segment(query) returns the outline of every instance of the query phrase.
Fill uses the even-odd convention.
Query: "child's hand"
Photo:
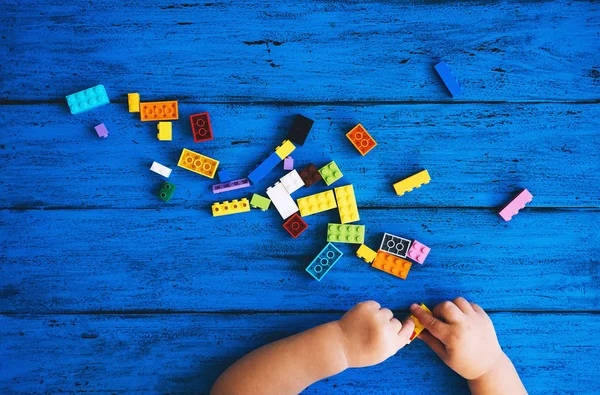
[[[433,315],[423,310],[416,304],[411,305],[410,311],[428,331],[423,331],[418,337],[429,345],[436,354],[451,368],[464,378],[471,380],[478,378],[494,367],[504,354],[499,345],[492,322],[486,313],[477,305],[469,302],[462,297],[458,297],[452,302],[448,301],[438,304],[433,310]]]
[[[410,319],[403,325],[399,320],[393,317],[392,311],[386,308],[381,308],[380,304],[374,301],[368,301],[360,303],[347,312],[338,322],[343,334],[344,349],[349,367],[359,367],[370,366],[381,362],[393,355],[401,348],[407,344],[414,329],[414,322]]]

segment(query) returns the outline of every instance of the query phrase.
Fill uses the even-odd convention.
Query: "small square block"
[[[362,258],[365,262],[370,263],[372,263],[375,258],[377,253],[373,250],[367,246],[363,244],[361,244],[356,253],[357,257]]]
[[[314,121],[308,118],[298,114],[295,118],[290,131],[287,138],[293,142],[299,145],[303,145],[314,123]]]
[[[193,134],[194,142],[200,142],[213,140],[214,138],[208,112],[190,115],[190,120],[192,132]]]
[[[403,238],[386,233],[384,235],[380,248],[380,250],[399,257],[405,258],[408,251],[410,247],[411,241]]]
[[[430,248],[415,240],[414,240],[411,245],[406,256],[419,264],[423,264],[428,255],[431,250]]]
[[[222,170],[218,172],[218,176],[219,180],[221,183],[226,182],[231,180],[231,178],[226,170]]]
[[[315,165],[311,163],[299,173],[301,178],[304,182],[306,187],[308,187],[314,184],[322,179],[322,177]]]
[[[378,144],[376,142],[359,122],[352,130],[346,134],[347,137],[359,152],[364,156]]]
[[[343,253],[331,243],[328,243],[321,252],[317,255],[306,269],[306,271],[318,281],[320,281],[343,255]]]
[[[299,175],[296,170],[292,170],[280,179],[280,181],[283,185],[289,194],[291,194],[299,189],[305,185],[304,182]]]
[[[284,170],[293,170],[294,168],[294,160],[291,156],[287,156],[284,160],[283,167]]]
[[[175,185],[168,182],[165,182],[159,192],[159,198],[165,202],[169,202],[175,190]]]
[[[253,208],[259,209],[263,211],[265,211],[269,208],[271,201],[271,200],[267,198],[257,194],[253,194],[250,202],[250,206]]]
[[[107,138],[109,134],[107,129],[105,125],[102,123],[94,127],[97,134],[100,138]]]
[[[332,161],[326,165],[318,170],[327,185],[331,185],[336,181],[343,177],[343,175],[341,171],[334,161]]]
[[[304,220],[297,214],[299,213],[295,213],[283,223],[283,226],[293,238],[297,238],[301,234],[309,227]]]

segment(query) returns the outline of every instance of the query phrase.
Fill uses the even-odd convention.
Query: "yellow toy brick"
[[[409,344],[415,338],[425,329],[421,323],[419,321],[414,315],[410,315],[410,318],[412,318],[415,324],[415,328],[409,340]],[[422,303],[421,302],[420,306],[422,309],[430,313],[432,312]]]
[[[172,139],[172,122],[159,122],[157,126],[158,130],[157,139],[163,141],[171,141]]]
[[[427,170],[424,170],[411,176],[392,185],[397,195],[402,196],[403,194],[430,182],[431,179]]]
[[[212,206],[212,213],[213,217],[223,216],[225,215],[236,214],[250,211],[250,206],[248,201],[245,197],[239,201],[237,200],[227,201],[221,202],[223,203],[215,202]]]
[[[140,112],[140,97],[139,93],[129,93],[128,96],[128,102],[129,112]]]
[[[300,213],[303,217],[317,213],[329,210],[337,207],[333,191],[329,190],[324,192],[297,199],[298,206],[300,210]]]
[[[356,253],[358,257],[363,259],[364,261],[368,263],[372,263],[374,260],[377,254],[376,252],[367,246],[363,244],[361,244]]]
[[[140,103],[140,117],[141,121],[155,121],[178,120],[178,101],[162,101],[160,102],[146,102]]]
[[[282,160],[289,156],[291,152],[293,152],[296,148],[292,142],[288,140],[284,140],[281,145],[277,147],[275,151],[276,153]]]
[[[357,205],[353,188],[352,184],[340,187],[334,189],[341,220],[341,223],[344,224],[354,222],[360,220]]]
[[[178,163],[178,166],[207,177],[213,179],[219,164],[219,161],[205,156],[184,148]]]
[[[371,266],[393,275],[405,280],[411,268],[412,264],[411,262],[383,251],[379,250]]]

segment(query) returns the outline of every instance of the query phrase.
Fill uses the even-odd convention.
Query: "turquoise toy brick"
[[[73,115],[101,106],[110,103],[107,93],[103,85],[97,85],[97,86],[66,96],[66,98],[70,111]]]
[[[324,248],[310,264],[306,269],[307,272],[319,282],[341,257],[343,253],[331,243],[328,243]]]
[[[364,244],[365,229],[365,225],[345,225],[341,224],[329,223],[328,225],[327,240],[329,242],[349,243],[356,244]]]
[[[159,193],[159,198],[165,202],[168,202],[171,198],[175,190],[175,185],[168,182],[165,182],[162,187]]]
[[[318,170],[327,185],[330,185],[344,176],[334,161],[332,161],[326,165]]]

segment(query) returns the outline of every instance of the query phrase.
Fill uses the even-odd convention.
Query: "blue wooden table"
[[[404,317],[411,302],[436,303],[462,294],[490,312],[501,341],[531,393],[593,393],[598,391],[600,276],[600,4],[592,2],[413,3],[409,4],[277,1],[275,5],[256,2],[183,3],[163,1],[47,2],[6,0],[0,7],[0,190],[0,392],[205,393],[227,365],[258,346],[336,318],[360,300],[375,299]],[[325,243],[326,223],[339,221],[336,210],[308,217],[309,229],[296,241],[287,234],[275,209],[213,219],[210,204],[263,192],[285,173],[280,166],[252,189],[215,196],[210,192],[211,180],[175,166],[183,147],[214,157],[235,177],[244,177],[284,139],[297,112],[316,120],[307,143],[293,153],[298,167],[335,160],[356,191],[362,223],[367,226],[367,244],[376,247],[384,231],[416,239],[433,248],[425,266],[414,265],[406,281],[375,270],[354,256],[356,246],[340,245],[345,257],[318,283],[303,270]],[[309,387],[306,393],[465,393],[466,383],[442,364],[423,343],[417,341],[381,365],[347,372]],[[156,140],[156,123],[143,123],[126,109],[128,92],[140,92],[143,101],[178,99],[180,113],[171,143]],[[100,83],[106,85],[112,104],[73,117],[63,96]],[[524,187],[533,192],[533,202],[510,222],[501,221],[496,211]],[[344,136],[359,121],[375,138],[379,145],[363,159]],[[156,197],[162,179],[148,170],[153,160],[175,169],[170,179],[177,187],[173,200],[165,204]],[[187,116],[209,111],[216,139],[195,145]],[[429,169],[432,183],[399,198],[390,184],[423,169]],[[432,67],[441,59],[449,63],[465,92],[453,101]],[[328,189],[323,183],[294,193],[296,198]],[[103,121],[111,136],[99,140],[92,127]]]

